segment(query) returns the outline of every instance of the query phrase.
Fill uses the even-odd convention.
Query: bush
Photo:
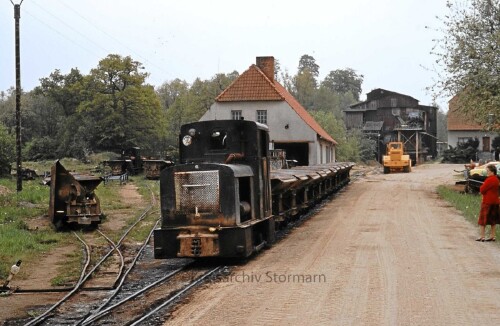
[[[27,143],[24,149],[23,154],[23,158],[27,160],[33,161],[46,160],[52,160],[56,158],[56,153],[58,145],[56,140],[46,136],[45,137],[33,139],[31,142]]]
[[[0,126],[0,175],[10,174],[11,167],[10,165],[15,159],[15,140],[13,136],[9,134],[7,130],[2,123]]]

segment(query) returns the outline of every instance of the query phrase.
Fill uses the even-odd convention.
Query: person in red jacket
[[[500,182],[497,176],[497,170],[495,165],[490,164],[486,166],[487,177],[480,188],[480,192],[482,195],[482,199],[478,222],[480,229],[480,238],[476,239],[476,241],[496,241],[495,234],[496,224],[500,224],[500,217],[499,206],[500,202],[499,197],[499,184]],[[491,225],[490,235],[489,239],[485,239],[485,229],[486,225]]]

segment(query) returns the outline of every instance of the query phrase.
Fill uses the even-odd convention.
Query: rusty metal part
[[[179,257],[213,257],[219,255],[219,238],[218,234],[211,233],[207,230],[206,232],[193,234],[185,232],[178,235],[177,238],[180,243]]]
[[[73,223],[85,225],[96,224],[100,222],[101,214],[100,203],[98,198],[94,192],[95,188],[102,182],[102,178],[93,175],[73,173],[66,170],[58,160],[51,168],[50,193],[49,211],[48,214],[49,218],[57,228],[61,228],[64,224]]]
[[[284,221],[300,213],[328,195],[336,191],[349,182],[349,173],[352,163],[334,163],[288,169],[275,169],[280,166],[288,167],[284,150],[269,152],[269,138],[268,129],[252,121],[218,120],[193,122],[182,127],[179,139],[192,134],[191,130],[198,131],[192,141],[180,144],[179,164],[164,171],[160,178],[162,228],[155,231],[155,258],[216,256],[221,257],[246,257],[275,241],[275,221]],[[273,160],[277,164],[270,165]]]
[[[152,159],[148,160],[144,160],[143,162],[143,166],[145,174],[146,179],[159,179],[161,171],[167,167],[171,166],[174,164],[172,161],[162,160],[157,160]]]
[[[232,162],[233,160],[242,159],[245,157],[244,153],[232,153],[228,155],[225,161],[225,164],[228,164]]]

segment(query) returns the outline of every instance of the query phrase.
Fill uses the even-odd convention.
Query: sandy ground
[[[454,184],[454,169],[461,170],[463,165],[434,164],[416,167],[410,174],[373,174],[352,183],[317,214],[268,251],[263,252],[243,266],[236,267],[231,275],[222,277],[198,290],[173,312],[166,325],[391,325],[500,325],[500,246],[496,243],[476,243],[477,227],[464,219],[460,213],[438,198],[435,189],[438,184]]]
[[[43,254],[35,264],[30,264],[24,261],[21,267],[23,273],[22,277],[15,277],[9,285],[25,290],[42,289],[51,288],[51,280],[58,274],[58,270],[61,266],[75,250],[83,250],[79,247],[75,246],[66,246],[57,248],[49,252]],[[66,293],[46,293],[42,294],[24,293],[18,293],[8,296],[0,297],[0,326],[5,319],[25,317],[34,307],[46,305],[50,303],[55,303],[61,299]],[[107,218],[104,223],[99,226],[99,229],[105,232],[120,230],[124,227],[136,208],[144,206],[146,204],[143,198],[138,192],[137,186],[130,184],[125,184],[119,188],[120,200],[124,203],[128,204],[128,208],[119,210],[105,211]],[[35,229],[52,228],[47,216],[43,216],[33,219],[28,225],[30,229]],[[98,279],[92,279],[86,286],[110,286],[114,281],[116,277],[115,272],[107,278],[101,277]],[[86,242],[87,240],[93,249],[97,247],[94,243],[97,239],[102,240],[98,234],[94,233],[90,233],[84,236]],[[113,269],[113,264],[106,268]],[[101,274],[106,275],[105,271]]]

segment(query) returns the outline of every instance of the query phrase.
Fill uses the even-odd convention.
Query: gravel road
[[[464,165],[431,164],[415,167],[410,174],[387,174],[373,173],[353,182],[317,213],[276,245],[243,265],[234,268],[232,273],[200,288],[172,313],[165,325],[227,325],[500,325],[500,246],[496,243],[480,243],[473,241],[477,235],[477,227],[464,219],[458,212],[437,196],[435,189],[440,184],[454,184],[453,171],[462,169]]]

